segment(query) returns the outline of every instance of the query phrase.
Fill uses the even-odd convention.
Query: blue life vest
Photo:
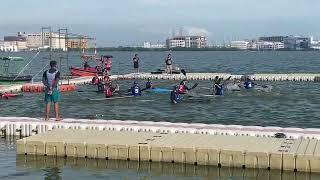
[[[131,94],[134,96],[141,96],[141,88],[140,87],[136,85],[137,86],[133,86],[131,89]]]
[[[224,95],[224,91],[222,83],[221,85],[215,87],[216,93],[215,91],[215,95],[220,95],[220,96]]]
[[[254,87],[254,83],[250,80],[248,82],[247,80],[244,84],[244,86],[246,89],[250,89]]]
[[[172,91],[171,94],[170,99],[172,102],[176,102],[177,103],[181,101],[182,99],[181,93],[180,95],[177,91]]]

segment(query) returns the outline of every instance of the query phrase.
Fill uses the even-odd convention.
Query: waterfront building
[[[151,48],[151,42],[144,42],[143,48]]]
[[[259,41],[275,42],[279,42],[284,43],[284,48],[292,50],[296,50],[309,49],[311,46],[311,37],[293,36],[265,36],[263,37],[259,37]]]
[[[233,48],[240,49],[242,50],[245,50],[249,48],[249,41],[244,40],[242,41],[231,41],[230,45],[232,49]]]
[[[260,37],[258,38],[260,42],[261,41],[274,42],[284,42],[284,39],[288,36],[263,36],[265,37]]]
[[[250,49],[259,50],[274,50],[283,49],[284,47],[284,43],[282,42],[278,42],[262,41],[256,41],[258,42],[253,42]]]
[[[3,47],[4,51],[22,51],[27,49],[26,43],[26,39],[25,34],[23,34],[19,32],[17,36],[4,36],[4,40]]]
[[[155,48],[153,49],[160,48],[166,48],[166,45],[164,44],[159,43],[155,44],[151,44],[151,42],[144,42],[143,48]]]
[[[80,40],[68,40],[66,43],[66,47],[69,49],[83,49],[88,48],[88,41],[86,39],[82,39]]]
[[[66,46],[65,39],[64,35],[60,35],[60,38],[58,33],[54,33],[46,32],[42,34],[40,33],[31,33],[26,35],[27,41],[27,45],[28,49],[32,50],[36,49],[45,48],[50,48],[50,45],[53,50],[57,49],[61,49],[64,51],[66,50]]]
[[[184,48],[203,48],[207,47],[207,38],[204,36],[176,36],[172,38],[169,38],[166,40],[166,44],[168,48],[175,48],[179,47]]]

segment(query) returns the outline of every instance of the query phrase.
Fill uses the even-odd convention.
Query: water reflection
[[[59,168],[57,167],[53,167],[51,168],[47,168],[43,169],[45,172],[44,176],[46,177],[43,179],[48,180],[62,180],[62,177],[60,175],[61,172]]]
[[[176,179],[186,178],[197,179],[219,179],[246,180],[248,179],[257,180],[313,180],[320,179],[320,174],[314,174],[298,172],[297,173],[286,171],[283,172],[275,170],[270,171],[261,169],[251,169],[229,168],[226,167],[220,168],[212,166],[197,166],[174,163],[143,162],[115,160],[94,159],[74,158],[61,158],[38,156],[30,156],[18,155],[16,161],[18,167],[37,169],[42,169],[46,172],[45,175],[46,179],[61,179],[61,174],[63,174],[64,169],[70,169],[74,172],[82,172],[86,171],[91,173],[92,178],[99,176],[99,177],[110,176],[116,178],[124,174],[125,174],[131,179],[139,179],[138,177],[145,179],[163,178],[168,177]]]

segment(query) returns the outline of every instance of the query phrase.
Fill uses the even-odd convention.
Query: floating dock
[[[20,154],[46,155],[51,156],[95,158],[145,161],[178,162],[199,165],[211,165],[220,166],[260,168],[286,170],[312,172],[320,172],[320,129],[312,129],[269,127],[211,124],[199,124],[160,122],[138,121],[100,120],[72,119],[66,119],[62,122],[46,121],[37,118],[17,117],[0,117],[0,123],[1,135],[6,136],[31,136],[17,141],[17,153]],[[283,133],[287,138],[275,138],[275,133]]]
[[[190,80],[213,80],[217,76],[225,79],[231,76],[231,80],[244,80],[247,76],[256,81],[297,81],[316,82],[320,82],[320,74],[297,73],[293,74],[264,74],[242,75],[235,75],[228,73],[187,73],[187,77],[182,74],[162,74],[140,73],[130,73],[132,74],[116,75],[112,75],[110,79],[119,80],[128,80],[137,79],[144,80],[149,78],[155,80],[181,80],[185,79]],[[91,83],[93,77],[80,77],[61,81],[61,84],[82,85]],[[0,86],[0,93],[9,92],[21,92],[23,85],[6,85],[4,86]],[[33,85],[41,85],[41,82],[37,82]]]
[[[295,128],[269,127],[253,126],[231,125],[212,124],[190,123],[153,122],[151,121],[136,121],[126,120],[128,121],[115,120],[69,119],[65,119],[61,122],[49,121],[45,121],[39,118],[19,117],[0,117],[0,135],[5,136],[17,136],[24,137],[43,133],[55,129],[64,129],[87,130],[96,130],[103,131],[107,130],[114,131],[143,132],[177,134],[196,134],[211,135],[234,136],[270,137],[274,137],[276,133],[283,133],[287,138],[294,139],[320,139],[320,129],[308,128]]]
[[[107,160],[112,159],[134,161],[165,162],[224,167],[256,168],[311,172],[320,172],[320,144],[317,139],[305,139],[301,138],[297,139],[264,137],[242,136],[232,136],[201,134],[160,133],[146,132],[112,131],[108,130],[101,131],[97,130],[55,129],[44,133],[21,139],[17,141],[17,154],[45,156],[73,157],[78,158],[103,159]]]

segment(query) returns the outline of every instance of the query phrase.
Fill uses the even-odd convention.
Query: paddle
[[[181,69],[181,73],[185,76],[186,76],[186,71],[183,69]]]
[[[196,83],[189,89],[191,90],[197,87],[198,85],[198,83]]]

